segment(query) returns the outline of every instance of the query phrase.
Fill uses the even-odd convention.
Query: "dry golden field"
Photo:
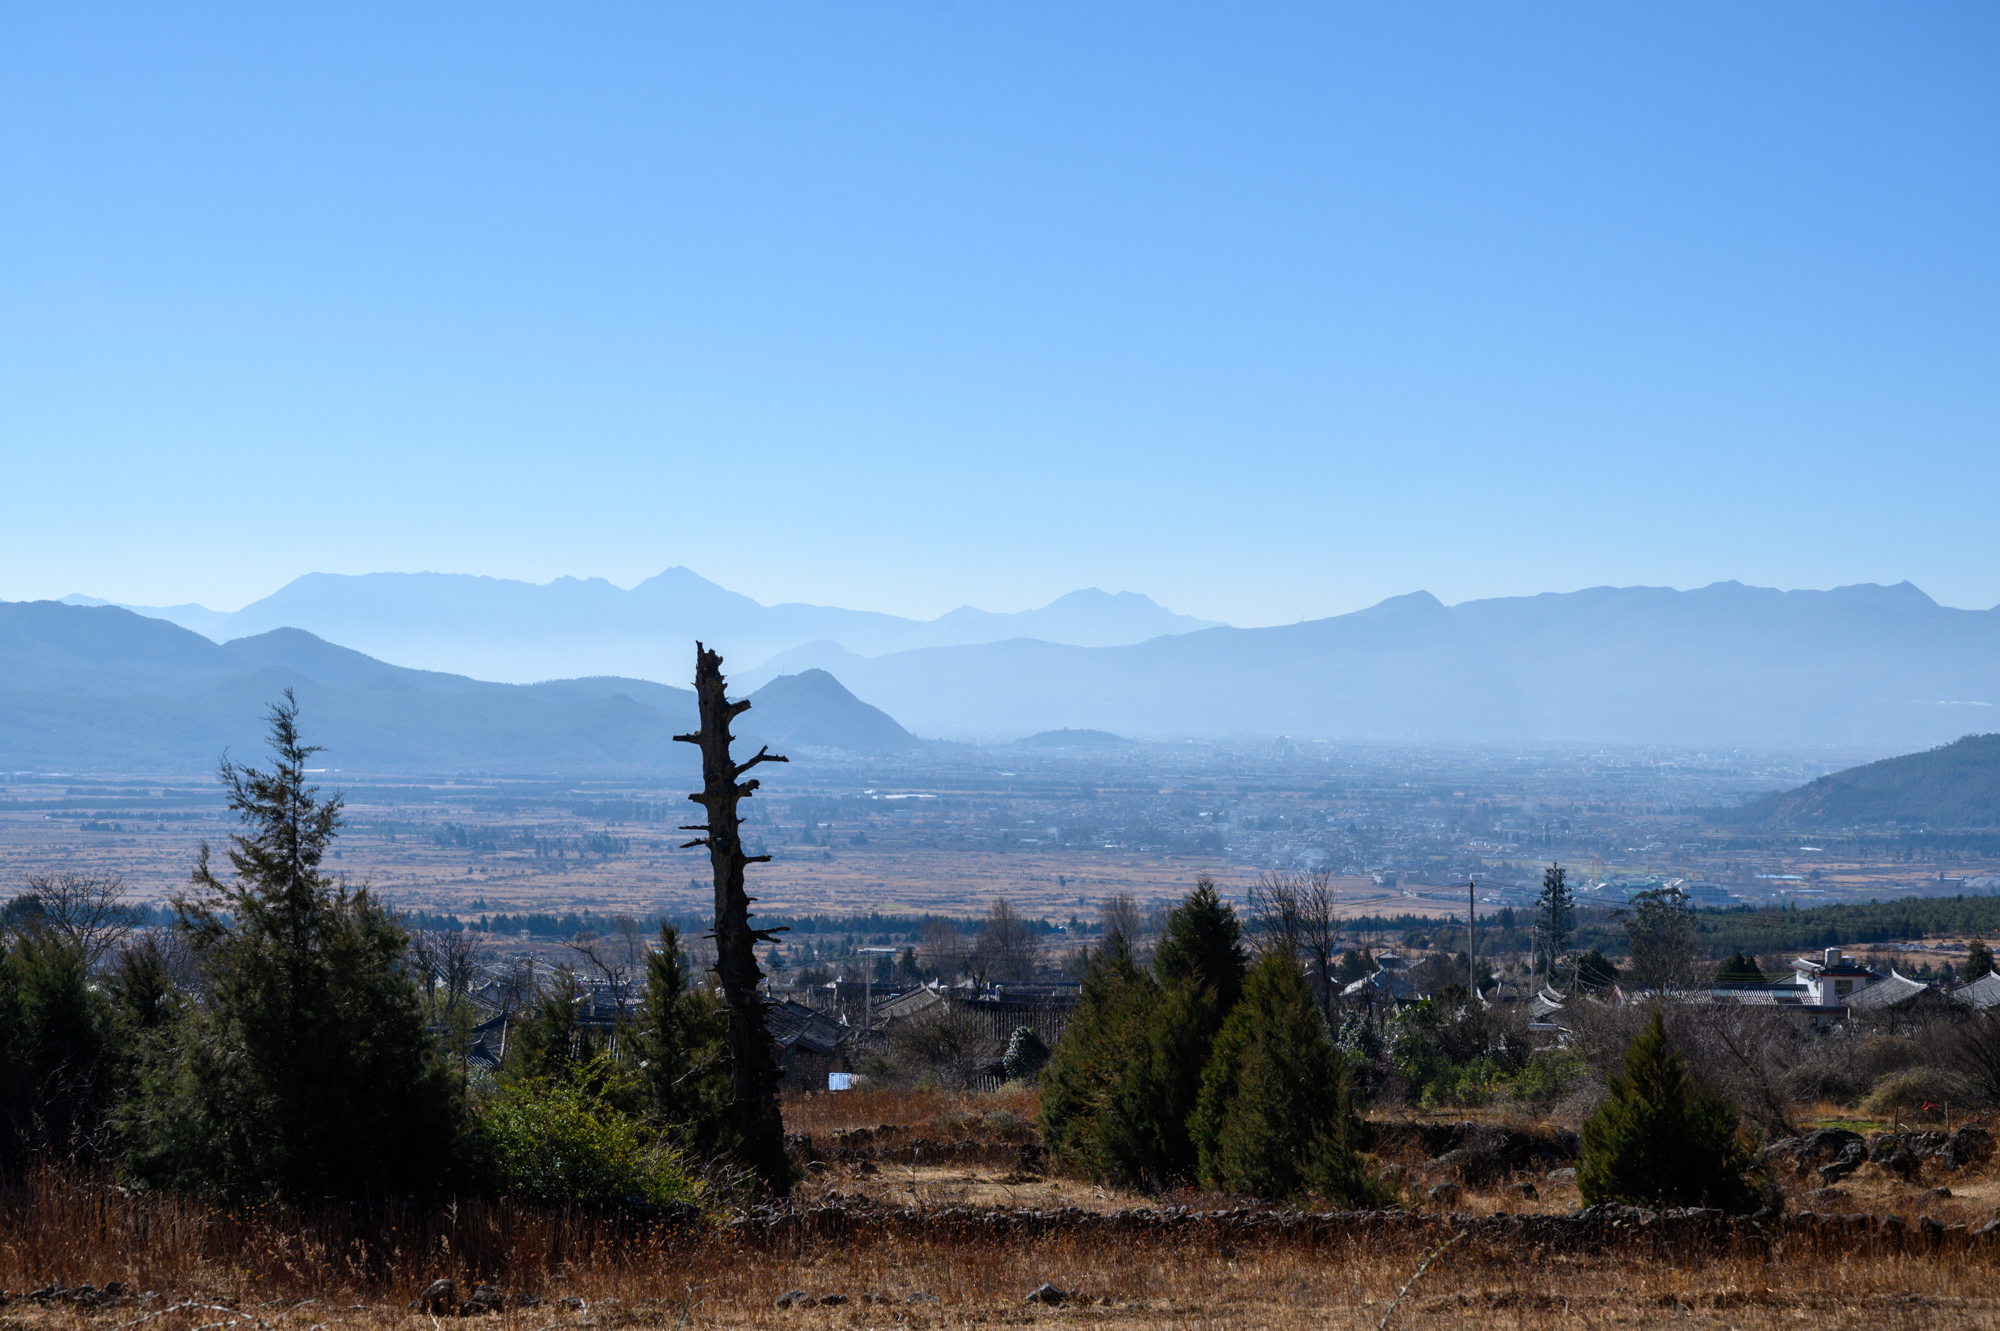
[[[504,1294],[503,1310],[475,1319],[496,1331],[689,1327],[908,1328],[995,1326],[1380,1328],[1543,1327],[1792,1328],[1830,1323],[1884,1329],[2000,1326],[1996,1247],[1965,1237],[1903,1245],[1862,1234],[1784,1233],[1765,1240],[1535,1245],[1478,1233],[1466,1219],[1503,1210],[1567,1211],[1576,1205],[1573,1189],[1547,1188],[1531,1203],[1512,1191],[1469,1194],[1459,1212],[1329,1239],[1257,1232],[1219,1216],[1161,1238],[1058,1223],[1033,1238],[982,1233],[965,1218],[1072,1207],[1096,1211],[1187,1205],[1211,1211],[1237,1204],[1221,1197],[1142,1198],[1035,1178],[1012,1153],[1032,1138],[1033,1092],[987,1095],[885,1092],[806,1097],[788,1103],[788,1126],[826,1144],[855,1129],[959,1148],[957,1162],[916,1165],[908,1178],[892,1158],[815,1166],[800,1189],[798,1224],[717,1224],[698,1235],[665,1233],[587,1209],[534,1211],[489,1203],[426,1211],[390,1205],[337,1214],[233,1213],[191,1202],[133,1197],[99,1181],[44,1177],[0,1201],[0,1328],[93,1331],[388,1331],[436,1331],[445,1319],[411,1307],[432,1280],[452,1276],[461,1294],[488,1280]],[[1995,1213],[1992,1171],[1951,1179],[1948,1202],[1871,1170],[1849,1181],[1838,1209],[1981,1222]],[[901,1225],[824,1225],[867,1199],[903,1208]],[[92,1285],[81,1302],[23,1297],[39,1287]],[[1023,1300],[1046,1281],[1071,1297],[1054,1307]],[[826,1302],[779,1309],[790,1290]],[[1423,1261],[1462,1232],[1411,1285]]]
[[[1203,871],[1231,879],[1244,872],[1214,859],[1119,851],[943,850],[890,844],[839,847],[834,853],[781,846],[755,874],[760,911],[787,914],[939,914],[977,917],[999,897],[1034,918],[1094,917],[1097,902],[1115,893],[1129,893],[1147,902],[1179,899]],[[523,853],[469,854],[408,833],[391,839],[369,825],[385,812],[357,801],[330,868],[356,884],[367,883],[403,908],[459,914],[591,911],[601,914],[705,911],[713,907],[705,851],[683,851],[671,833],[611,829],[633,845],[629,852],[608,858],[544,860]],[[54,869],[123,876],[138,900],[160,902],[185,884],[203,836],[220,849],[234,825],[220,821],[121,826],[119,834],[84,833],[34,814],[0,814],[0,893],[19,891],[26,874]],[[1350,885],[1356,894],[1390,904],[1403,899],[1362,879]]]

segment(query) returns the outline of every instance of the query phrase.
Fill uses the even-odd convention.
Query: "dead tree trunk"
[[[708,846],[713,873],[715,962],[729,1016],[728,1046],[733,1074],[732,1129],[742,1161],[773,1196],[788,1195],[790,1180],[778,1094],[778,1069],[765,1021],[766,1004],[757,990],[763,977],[754,952],[755,943],[773,938],[773,932],[752,929],[744,876],[747,864],[771,858],[744,855],[737,806],[759,786],[758,780],[737,780],[757,763],[788,761],[763,749],[741,765],[731,758],[729,722],[751,705],[747,700],[727,701],[719,654],[697,643],[696,684],[701,730],[674,738],[701,748],[704,788],[687,798],[705,806],[707,823],[683,828],[706,833],[683,847]]]

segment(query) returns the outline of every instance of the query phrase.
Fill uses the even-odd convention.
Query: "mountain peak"
[[[856,698],[834,675],[822,669],[810,668],[797,674],[779,676],[750,694],[751,708],[741,726],[773,744],[871,753],[900,752],[922,747],[922,743],[886,713]]]

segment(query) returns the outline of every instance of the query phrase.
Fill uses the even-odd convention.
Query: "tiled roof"
[[[1979,979],[1958,988],[1951,993],[1952,998],[1971,1007],[1981,1010],[2000,1006],[2000,972],[1990,972]]]
[[[1891,976],[1856,991],[1845,999],[1846,1005],[1854,1009],[1877,1010],[1900,1005],[1927,993],[1939,993],[1933,985],[1904,976],[1892,969]]]
[[[786,1000],[772,1005],[765,1014],[766,1029],[771,1039],[783,1049],[800,1048],[819,1055],[830,1055],[836,1051],[847,1030],[821,1013],[790,1000]]]

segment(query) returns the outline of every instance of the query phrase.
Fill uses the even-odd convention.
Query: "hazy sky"
[[[1977,4],[1384,5],[959,3],[12,5],[0,27],[0,450],[5,519],[0,598],[94,595],[233,608],[306,571],[442,570],[528,578],[603,575],[625,586],[676,563],[763,600],[806,600],[930,616],[962,603],[1017,610],[1083,585],[1146,591],[1173,608],[1246,625],[1340,612],[1421,587],[1449,600],[1617,583],[1808,586],[1911,579],[1949,605],[2000,603],[1992,502],[2000,489],[2000,6]]]

